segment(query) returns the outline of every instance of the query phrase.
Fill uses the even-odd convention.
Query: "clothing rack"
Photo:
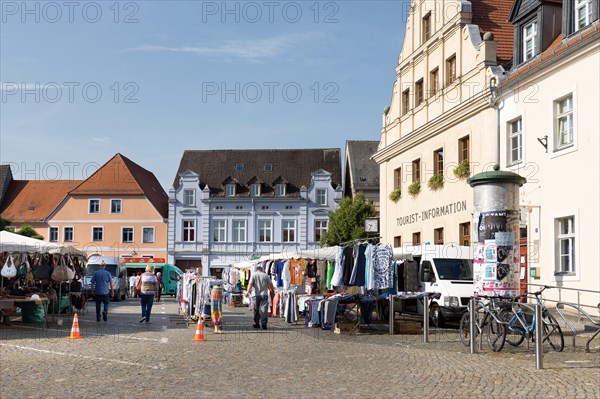
[[[340,243],[340,244],[337,245],[344,247],[347,246],[352,245],[358,242],[368,242],[373,240],[377,240],[378,241],[383,237],[379,236],[376,236],[378,237],[368,237],[356,239]]]

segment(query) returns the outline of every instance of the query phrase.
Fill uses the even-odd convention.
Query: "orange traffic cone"
[[[83,338],[80,334],[79,328],[78,317],[77,313],[74,314],[74,315],[71,332],[69,337],[67,338],[70,339],[79,339]]]
[[[193,341],[206,341],[203,328],[203,321],[201,316],[198,320],[197,326],[194,338],[193,337]]]

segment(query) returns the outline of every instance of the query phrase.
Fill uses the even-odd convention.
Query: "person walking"
[[[264,271],[263,266],[257,266],[256,271],[252,276],[247,287],[246,296],[250,295],[251,291],[254,290],[253,296],[254,310],[254,328],[261,328],[265,331],[267,329],[268,315],[268,304],[269,292],[273,293],[273,288],[272,281]]]
[[[142,316],[140,323],[150,323],[151,311],[155,295],[157,295],[159,283],[155,274],[154,273],[154,266],[148,265],[145,270],[145,271],[140,277],[138,285],[138,289],[140,293]]]
[[[136,282],[136,275],[134,272],[129,278],[129,294],[130,298],[135,298]]]
[[[100,322],[101,312],[101,304],[103,304],[102,318],[106,323],[110,300],[110,296],[114,296],[114,287],[111,274],[105,270],[106,265],[104,261],[102,261],[99,269],[95,271],[91,279],[92,291],[96,305],[96,316],[97,322]]]
[[[222,328],[222,308],[223,290],[220,284],[213,285],[210,295],[211,311],[211,320],[214,327],[214,332],[218,334],[223,333]]]
[[[157,272],[156,274],[157,280],[159,284],[157,297],[156,300],[157,303],[160,302],[162,291],[164,287],[164,285],[161,272]]]
[[[139,297],[139,286],[140,282],[141,274],[139,271],[135,277],[135,297]]]

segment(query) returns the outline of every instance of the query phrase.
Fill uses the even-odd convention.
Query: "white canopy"
[[[339,247],[337,246],[331,247],[321,248],[310,250],[298,250],[282,253],[275,253],[262,256],[256,259],[242,261],[232,264],[233,267],[240,269],[250,268],[257,263],[267,260],[290,259],[294,258],[295,259],[303,258],[312,259],[316,259],[335,260],[336,255]]]
[[[84,256],[84,253],[69,245],[62,245],[58,243],[53,243],[17,234],[7,231],[0,231],[0,252],[19,253],[23,252],[32,253],[72,254],[80,256]]]

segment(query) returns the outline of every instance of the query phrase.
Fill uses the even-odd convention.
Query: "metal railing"
[[[590,308],[597,309],[600,304],[600,291],[589,290],[564,287],[541,284],[536,284],[530,283],[526,286],[538,287],[542,287],[546,286],[558,290],[558,300],[547,299],[542,296],[543,302],[549,302],[556,303],[558,307],[565,303],[562,299],[562,291],[564,290],[577,292],[577,302],[575,303],[578,307],[574,307],[577,311],[577,322],[581,322],[581,321],[585,315],[582,311],[583,308]],[[598,303],[590,304],[581,304],[581,297],[582,293],[590,293],[598,295]]]

